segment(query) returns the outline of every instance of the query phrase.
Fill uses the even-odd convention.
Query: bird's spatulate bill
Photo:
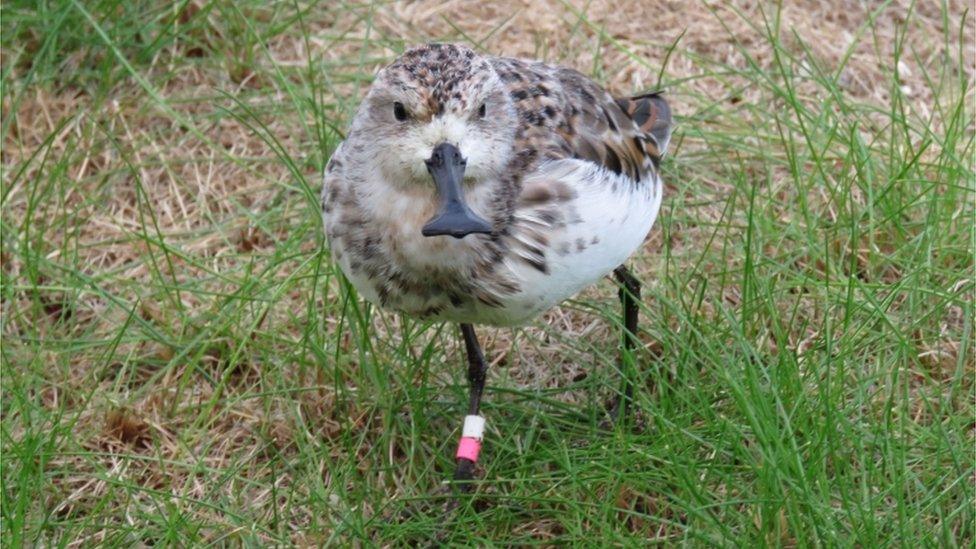
[[[459,239],[472,233],[490,234],[492,230],[491,224],[471,210],[464,200],[462,184],[466,162],[457,147],[449,143],[441,143],[435,147],[430,158],[426,160],[427,168],[434,180],[440,200],[440,205],[436,214],[426,223],[421,232],[426,237],[448,235]]]

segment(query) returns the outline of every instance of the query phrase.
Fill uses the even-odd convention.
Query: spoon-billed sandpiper
[[[431,44],[409,50],[379,73],[358,110],[348,134],[326,165],[322,197],[324,224],[334,259],[358,291],[372,303],[418,317],[459,322],[467,352],[470,402],[457,455],[456,480],[470,480],[480,448],[484,422],[478,411],[486,375],[486,364],[472,324],[508,326],[523,324],[613,271],[620,283],[624,316],[623,349],[631,350],[636,338],[640,283],[623,264],[641,245],[657,217],[664,188],[657,169],[669,142],[672,124],[669,106],[657,93],[617,99],[579,72],[538,62],[481,55],[462,45]],[[628,383],[624,402],[631,397]]]

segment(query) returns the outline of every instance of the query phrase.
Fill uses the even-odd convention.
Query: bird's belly
[[[546,242],[541,259],[518,247],[531,239],[516,233],[511,240],[509,251],[503,258],[505,274],[518,283],[519,291],[499,297],[499,305],[492,307],[476,302],[466,302],[460,306],[446,308],[439,317],[448,320],[507,326],[524,324],[598,281],[627,260],[643,243],[657,216],[662,198],[663,185],[659,178],[653,177],[639,184],[624,178],[618,181],[605,178],[599,181],[575,185],[578,190],[576,199],[559,204],[565,215],[564,222],[556,223],[542,236]],[[526,219],[545,217],[537,212],[521,212]],[[541,229],[537,226],[531,226],[534,235]],[[518,222],[512,230],[518,230]]]
[[[662,184],[656,176],[638,184],[626,178],[578,170],[561,166],[559,170],[542,171],[537,175],[548,182],[555,173],[559,180],[572,187],[573,198],[557,202],[535,203],[516,210],[514,222],[502,246],[503,252],[494,269],[456,268],[460,265],[475,265],[487,238],[473,234],[461,241],[439,236],[450,253],[435,253],[428,249],[434,242],[415,231],[400,232],[378,242],[372,265],[357,265],[354,250],[343,250],[343,239],[330,239],[344,273],[362,295],[375,304],[421,318],[501,326],[521,325],[596,282],[620,265],[640,247],[656,218],[662,198]],[[533,177],[528,177],[525,185],[533,185]]]
[[[611,194],[584,197],[585,203],[579,204],[577,222],[568,224],[562,231],[556,233],[546,255],[546,273],[515,262],[524,291],[512,299],[511,305],[518,310],[533,311],[537,314],[573,296],[601,279],[627,260],[640,247],[653,225],[661,200],[660,181],[655,181],[645,190],[636,190],[625,201]]]

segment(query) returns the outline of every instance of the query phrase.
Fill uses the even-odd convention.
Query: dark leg
[[[633,382],[630,369],[626,364],[629,354],[633,358],[632,352],[637,340],[637,330],[641,283],[624,264],[614,269],[614,274],[621,286],[619,293],[624,315],[624,331],[622,335],[623,353],[620,361],[624,376],[624,391],[614,410],[614,421],[620,421],[626,412],[633,396]]]
[[[469,324],[460,324],[466,348],[468,363],[469,401],[468,415],[475,416],[479,415],[480,402],[485,383],[487,366],[473,327]],[[473,477],[475,462],[465,458],[457,458],[457,464],[454,479],[463,482],[461,486],[462,490],[470,490],[470,484],[464,481],[470,481]]]

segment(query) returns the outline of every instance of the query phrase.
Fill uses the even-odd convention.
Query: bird
[[[624,318],[621,355],[632,352],[636,339],[641,284],[625,263],[643,243],[658,216],[664,192],[659,168],[668,148],[673,126],[670,106],[660,91],[618,98],[578,71],[533,60],[486,55],[462,44],[431,43],[413,47],[379,70],[354,115],[348,131],[326,164],[321,197],[323,223],[332,259],[361,296],[373,304],[417,318],[458,323],[466,351],[469,402],[455,459],[454,481],[469,487],[481,449],[485,422],[479,411],[488,368],[473,326],[521,326],[613,272],[618,283]],[[627,381],[620,408],[632,399],[632,385]]]

